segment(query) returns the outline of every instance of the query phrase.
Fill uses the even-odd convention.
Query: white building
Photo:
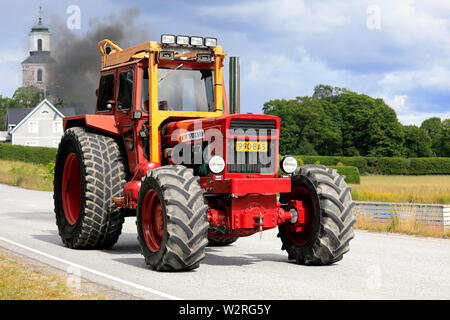
[[[49,101],[45,99],[34,108],[11,108],[7,110],[7,126],[12,144],[32,146],[58,147],[61,138],[63,134],[63,128],[62,121],[65,116],[75,115],[75,108],[66,108],[58,109],[53,106]]]

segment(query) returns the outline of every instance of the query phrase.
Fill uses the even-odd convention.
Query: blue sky
[[[420,124],[424,119],[434,116],[450,119],[450,2],[441,0],[364,1],[359,0],[333,1],[318,0],[239,1],[214,2],[210,1],[136,1],[101,0],[95,1],[35,0],[2,0],[0,6],[1,17],[0,22],[1,49],[0,54],[0,94],[10,96],[21,83],[21,70],[20,63],[28,54],[28,33],[32,25],[36,23],[40,4],[44,9],[44,22],[51,28],[56,21],[65,21],[69,16],[66,12],[69,5],[78,5],[81,10],[81,29],[72,31],[81,35],[88,30],[91,23],[128,8],[139,8],[135,24],[140,26],[153,38],[148,40],[159,40],[160,34],[165,33],[208,36],[215,36],[229,55],[241,56],[241,112],[261,113],[262,104],[271,99],[284,98],[288,99],[311,94],[315,85],[322,84],[345,87],[358,92],[381,98],[396,110],[400,121],[405,124]],[[135,43],[136,34],[129,34],[130,42]]]

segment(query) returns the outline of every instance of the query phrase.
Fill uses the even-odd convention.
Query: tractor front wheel
[[[351,187],[348,187],[344,180],[345,176],[340,176],[335,169],[329,169],[324,166],[316,165],[306,165],[299,168],[292,177],[291,189],[290,193],[281,194],[280,201],[286,210],[290,210],[290,203],[301,202],[304,211],[304,215],[301,221],[292,222],[288,221],[279,226],[279,236],[282,241],[282,249],[287,251],[289,259],[296,260],[297,264],[314,265],[326,265],[334,263],[342,259],[343,255],[349,250],[349,241],[354,238],[353,227],[355,220],[352,210],[354,206],[350,193]]]
[[[138,233],[138,238],[142,253],[145,258],[145,262],[157,271],[177,271],[196,269],[205,255],[205,248],[208,243],[207,236],[209,225],[206,212],[207,208],[204,202],[203,190],[200,186],[198,177],[194,176],[192,170],[180,165],[169,165],[150,170],[142,179],[141,187],[139,191],[136,220]]]

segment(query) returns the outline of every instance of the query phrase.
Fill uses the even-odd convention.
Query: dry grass
[[[66,279],[60,276],[47,275],[36,271],[32,271],[28,269],[23,265],[14,260],[7,258],[3,255],[0,255],[0,300],[89,300],[105,299],[96,295],[88,295],[82,294],[70,288],[66,284]]]
[[[28,163],[17,161],[0,160],[0,183],[11,185],[27,189],[36,190],[53,191],[53,177],[46,166],[37,164]]]
[[[352,185],[352,195],[354,200],[363,201],[397,202],[404,203],[422,203],[445,204],[450,204],[450,175],[429,175],[425,176],[361,176],[361,185]]]

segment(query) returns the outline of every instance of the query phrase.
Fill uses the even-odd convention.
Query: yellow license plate
[[[236,144],[236,151],[239,152],[266,152],[268,148],[268,142],[266,141],[261,142],[255,141],[237,141]]]

